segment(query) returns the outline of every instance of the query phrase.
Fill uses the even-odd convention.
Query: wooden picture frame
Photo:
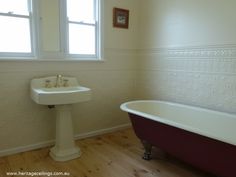
[[[129,25],[129,10],[117,8],[113,8],[113,27],[124,28],[128,29]]]

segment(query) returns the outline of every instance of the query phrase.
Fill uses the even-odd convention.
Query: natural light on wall
[[[29,6],[28,1],[29,0],[0,0],[0,40],[0,52],[5,53],[32,53],[31,44],[30,20]]]

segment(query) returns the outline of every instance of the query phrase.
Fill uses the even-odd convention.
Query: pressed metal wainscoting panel
[[[143,98],[167,100],[205,107],[228,112],[235,113],[236,101],[236,45],[220,45],[216,46],[205,46],[189,47],[167,48],[145,49],[139,51],[139,75],[137,82],[138,96]]]

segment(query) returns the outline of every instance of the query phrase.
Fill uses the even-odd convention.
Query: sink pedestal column
[[[71,105],[57,105],[55,106],[56,110],[56,142],[54,147],[50,149],[50,156],[56,161],[65,161],[77,158],[80,156],[80,150],[75,144],[74,138],[72,121],[71,112]]]

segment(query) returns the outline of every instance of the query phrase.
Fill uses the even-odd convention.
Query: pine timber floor
[[[38,172],[42,171],[47,172],[66,172],[70,174],[69,177],[209,177],[211,176],[183,163],[171,157],[167,159],[159,159],[158,150],[154,148],[153,159],[149,161],[146,161],[141,158],[143,153],[143,148],[138,138],[134,134],[133,129],[124,130],[87,139],[79,140],[75,143],[80,147],[82,154],[80,158],[66,162],[56,162],[51,159],[48,154],[49,152],[49,148],[45,148],[41,149],[17,154],[0,158],[0,177],[5,177],[7,172]]]

